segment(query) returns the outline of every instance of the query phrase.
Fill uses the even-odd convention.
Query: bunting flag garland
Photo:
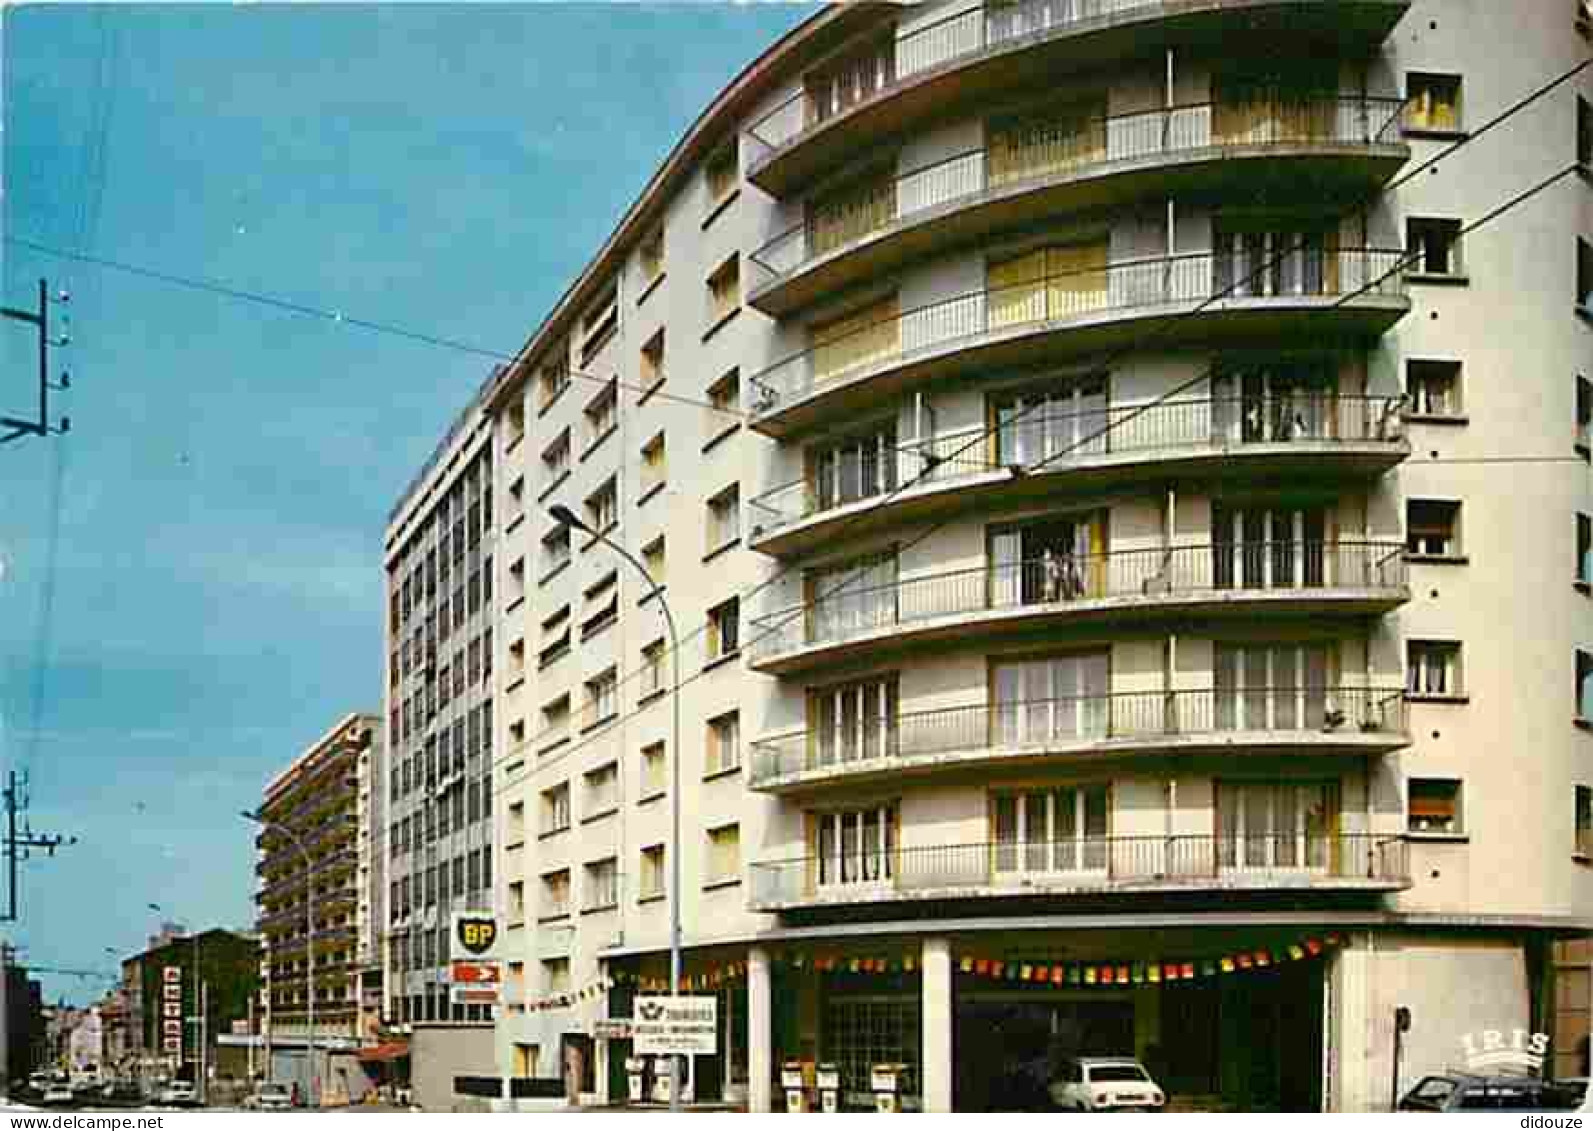
[[[1312,959],[1344,944],[1340,934],[1328,933],[1278,947],[1253,947],[1201,958],[1170,958],[1111,961],[1103,959],[1062,962],[996,958],[965,953],[953,957],[953,968],[964,976],[1055,987],[1121,987],[1171,984],[1266,969],[1286,963]],[[773,966],[853,977],[914,975],[920,970],[917,955],[858,956],[793,949],[771,951],[770,960]],[[615,984],[632,986],[643,993],[669,993],[669,980],[615,969],[610,976],[582,988],[528,1004],[533,1009],[558,1008],[599,995]],[[710,992],[747,978],[747,962],[740,960],[698,968],[682,976],[682,993]]]

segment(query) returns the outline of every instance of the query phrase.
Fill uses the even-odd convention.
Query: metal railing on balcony
[[[1241,257],[1207,252],[1106,263],[1096,268],[1039,276],[1012,285],[990,286],[881,318],[775,362],[753,376],[756,416],[767,416],[827,385],[882,371],[959,344],[971,347],[980,339],[1111,314],[1196,303],[1223,296],[1214,309],[1223,310],[1223,303],[1331,298],[1363,294],[1396,297],[1404,294],[1403,251],[1396,249],[1300,246],[1265,269]]]
[[[1371,146],[1397,141],[1404,103],[1398,98],[1361,96],[1310,96],[1241,102],[1187,104],[1170,108],[1077,120],[1066,130],[1043,131],[1041,139],[1003,142],[965,151],[871,184],[865,206],[848,208],[831,218],[825,211],[776,235],[748,257],[771,279],[780,279],[823,257],[916,215],[973,200],[993,190],[1065,176],[1080,176],[1095,168],[1126,161],[1178,157],[1260,146],[1327,144]]]
[[[997,429],[980,426],[943,432],[923,441],[904,440],[872,465],[859,464],[857,472],[842,484],[820,483],[813,476],[781,485],[750,500],[751,521],[764,535],[830,510],[888,495],[903,485],[948,483],[1000,470],[1038,466],[1057,471],[1127,453],[1178,454],[1193,451],[1224,451],[1255,444],[1403,444],[1402,396],[1373,397],[1303,392],[1273,399],[1236,397],[1183,399],[1145,405],[1116,405],[1092,411],[1027,413],[1021,420]]]
[[[926,71],[977,55],[981,52],[1028,38],[1038,40],[1068,34],[1087,25],[1166,6],[1166,0],[1016,0],[1010,3],[989,0],[984,5],[955,13],[893,39],[894,62],[886,71],[887,77],[861,92],[838,111],[847,111],[885,98],[906,83]],[[772,108],[750,126],[746,134],[766,151],[786,147],[820,126],[838,113],[812,97],[804,87]]]
[[[819,593],[813,600],[752,619],[750,650],[753,664],[804,648],[845,643],[880,631],[948,617],[1013,609],[1064,613],[1074,604],[1128,598],[1153,603],[1210,595],[1286,590],[1308,597],[1314,590],[1351,589],[1401,593],[1408,582],[1403,542],[1275,542],[1213,544],[1119,551],[1074,557],[1055,553],[1043,558],[911,578],[884,585],[863,586],[843,579],[815,583]]]
[[[1027,757],[1049,749],[1099,749],[1111,743],[1154,746],[1204,737],[1229,739],[1238,734],[1269,734],[1285,740],[1290,734],[1359,734],[1401,741],[1409,734],[1404,689],[1381,687],[1281,686],[1245,689],[1217,688],[1111,693],[952,707],[900,714],[884,719],[853,718],[831,727],[812,727],[751,743],[751,786],[759,787],[805,774],[844,775],[849,772],[956,757]]]
[[[1359,886],[1398,887],[1409,883],[1408,845],[1398,836],[1302,831],[1292,833],[1090,837],[1034,842],[1005,841],[911,847],[852,847],[831,857],[811,856],[750,866],[751,904],[756,908],[914,898],[1057,893],[1106,893],[1165,889],[1169,887],[1256,890]]]

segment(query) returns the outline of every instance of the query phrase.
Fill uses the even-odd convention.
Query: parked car
[[[1426,1076],[1400,1100],[1397,1110],[1409,1112],[1502,1111],[1570,1111],[1576,1109],[1579,1101],[1575,1088],[1562,1082],[1546,1081],[1534,1077],[1492,1076],[1451,1073]]]
[[[1585,1076],[1560,1078],[1554,1082],[1558,1085],[1564,1087],[1574,1095],[1579,1105],[1585,1104],[1588,1098],[1590,1077]],[[1578,1110],[1584,1110],[1579,1106]]]
[[[1064,1061],[1049,1087],[1052,1102],[1062,1110],[1085,1111],[1159,1111],[1166,1102],[1165,1093],[1136,1059],[1124,1057],[1076,1057]]]
[[[42,1093],[42,1101],[45,1105],[66,1104],[72,1103],[76,1097],[68,1082],[61,1080],[52,1080],[45,1087]]]
[[[277,1083],[266,1083],[258,1086],[254,1093],[245,1100],[244,1106],[250,1110],[271,1111],[286,1111],[292,1108],[292,1096],[288,1085]]]
[[[160,1088],[154,1096],[154,1101],[157,1105],[178,1107],[197,1106],[197,1094],[192,1083],[185,1081],[172,1081]]]

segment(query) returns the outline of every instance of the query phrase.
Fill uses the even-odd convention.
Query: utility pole
[[[62,390],[70,389],[70,375],[64,372],[59,383],[51,382],[49,371],[49,351],[52,344],[62,348],[70,344],[70,336],[64,332],[52,340],[49,327],[50,296],[47,280],[40,278],[38,285],[38,306],[36,312],[13,307],[0,307],[0,316],[34,325],[38,341],[38,401],[37,420],[0,416],[0,445],[27,436],[45,436],[70,432],[70,417],[62,416],[58,425],[52,428],[49,418],[49,393],[51,389]],[[56,301],[66,305],[70,300],[70,294],[63,289],[59,293]]]
[[[35,834],[26,818],[19,833],[17,820],[19,813],[25,813],[28,803],[26,792],[27,781],[25,774],[19,784],[17,771],[8,771],[6,787],[0,793],[0,802],[6,813],[6,833],[3,840],[3,852],[7,862],[8,892],[7,913],[0,917],[0,922],[18,922],[19,863],[30,857],[32,849],[42,849],[52,858],[57,848],[77,844],[77,838],[73,836]]]

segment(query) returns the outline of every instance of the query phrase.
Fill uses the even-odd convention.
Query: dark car
[[[1401,1099],[1397,1110],[1408,1112],[1498,1111],[1574,1111],[1579,1101],[1575,1089],[1562,1084],[1531,1077],[1491,1076],[1452,1073],[1426,1076]]]

